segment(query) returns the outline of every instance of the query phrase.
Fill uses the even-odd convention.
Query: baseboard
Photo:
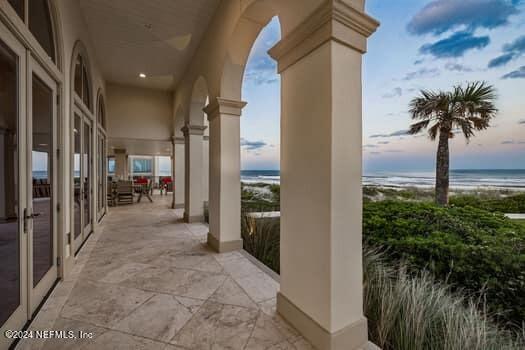
[[[204,215],[188,216],[185,212],[184,214],[184,222],[187,223],[191,223],[204,222]]]
[[[243,247],[243,243],[242,239],[230,241],[221,242],[214,237],[211,233],[208,233],[207,240],[208,245],[215,251],[219,253],[224,253],[228,252],[241,250]]]
[[[313,345],[320,350],[359,350],[368,348],[367,321],[365,318],[353,323],[334,333],[330,333],[278,291],[277,298],[277,312],[294,327]]]

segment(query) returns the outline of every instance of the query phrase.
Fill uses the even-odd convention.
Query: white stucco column
[[[185,154],[184,137],[175,137],[175,166],[174,170],[175,176],[175,188],[174,192],[175,198],[175,208],[180,209],[184,208],[185,184]]]
[[[172,195],[172,201],[171,208],[174,209],[176,208],[175,184],[175,178],[176,158],[176,137],[172,135],[171,144],[172,142],[171,158],[170,156],[171,164],[171,170],[172,190],[173,188]]]
[[[116,149],[114,150],[115,156],[115,176],[120,179],[123,180],[127,180],[129,175],[128,170],[129,169],[128,162],[128,156],[125,149]]]
[[[210,130],[209,131],[209,226],[208,243],[215,251],[224,252],[241,249],[242,245],[240,230],[240,216],[241,212],[240,203],[241,192],[240,187],[240,118],[242,109],[246,104],[245,102],[216,98],[204,109],[208,117]]]
[[[200,222],[204,220],[204,208],[202,191],[203,163],[203,151],[202,153],[204,129],[207,127],[196,125],[187,124],[181,129],[184,135],[185,143],[185,203],[184,221],[189,223],[194,222]]]
[[[281,122],[281,223],[280,270],[281,280],[277,306],[278,312],[301,332],[317,349],[363,349],[367,342],[367,323],[363,313],[362,226],[362,55],[366,49],[366,39],[376,28],[378,23],[363,13],[363,8],[355,8],[340,0],[330,0],[314,12],[309,18],[281,40],[269,53],[277,60],[282,83]]]

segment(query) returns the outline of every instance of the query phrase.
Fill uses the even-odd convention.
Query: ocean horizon
[[[501,189],[509,189],[525,191],[525,169],[454,169],[450,171],[450,185],[451,189],[474,189],[478,188]],[[434,187],[435,179],[435,171],[375,171],[363,173],[363,185],[370,185],[388,187],[407,187],[430,188]],[[241,170],[241,181],[245,183],[257,183],[280,184],[280,170]]]

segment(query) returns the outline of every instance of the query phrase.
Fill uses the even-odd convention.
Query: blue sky
[[[451,140],[451,166],[456,169],[525,168],[525,23],[525,0],[404,0],[401,7],[397,1],[367,0],[367,12],[381,22],[380,29],[370,38],[363,66],[363,155],[365,172],[388,171],[431,171],[434,167],[436,144],[423,136],[411,136],[404,134],[411,122],[407,112],[408,103],[422,89],[449,89],[454,85],[474,80],[484,80],[494,85],[498,93],[497,105],[499,113],[490,129],[479,133],[468,143],[460,136]],[[241,119],[242,169],[279,169],[279,146],[280,82],[275,63],[265,52],[280,39],[278,19],[273,19],[261,33],[254,45],[247,65],[243,87],[243,99],[248,102]]]

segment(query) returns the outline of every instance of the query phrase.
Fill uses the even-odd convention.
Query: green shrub
[[[503,198],[493,199],[484,199],[470,195],[463,195],[451,197],[450,202],[451,206],[459,206],[463,207],[468,206],[486,210],[491,212],[510,213],[525,213],[525,194],[520,194]]]
[[[500,215],[474,208],[470,206],[443,208],[430,203],[422,203],[391,201],[365,203],[363,215],[364,240],[374,246],[384,246],[388,248],[391,263],[403,260],[407,262],[410,272],[417,273],[425,268],[438,280],[449,283],[455,290],[463,289],[470,293],[484,293],[489,311],[496,314],[497,319],[520,327],[525,318],[525,228]]]
[[[407,272],[408,267],[402,263],[392,267],[378,251],[365,248],[363,260],[364,278],[364,311],[368,321],[369,339],[384,350],[427,349],[442,350],[483,350],[524,349],[525,343],[522,336],[500,328],[477,308],[478,303],[452,291],[447,287],[434,281],[426,271],[411,276]]]

